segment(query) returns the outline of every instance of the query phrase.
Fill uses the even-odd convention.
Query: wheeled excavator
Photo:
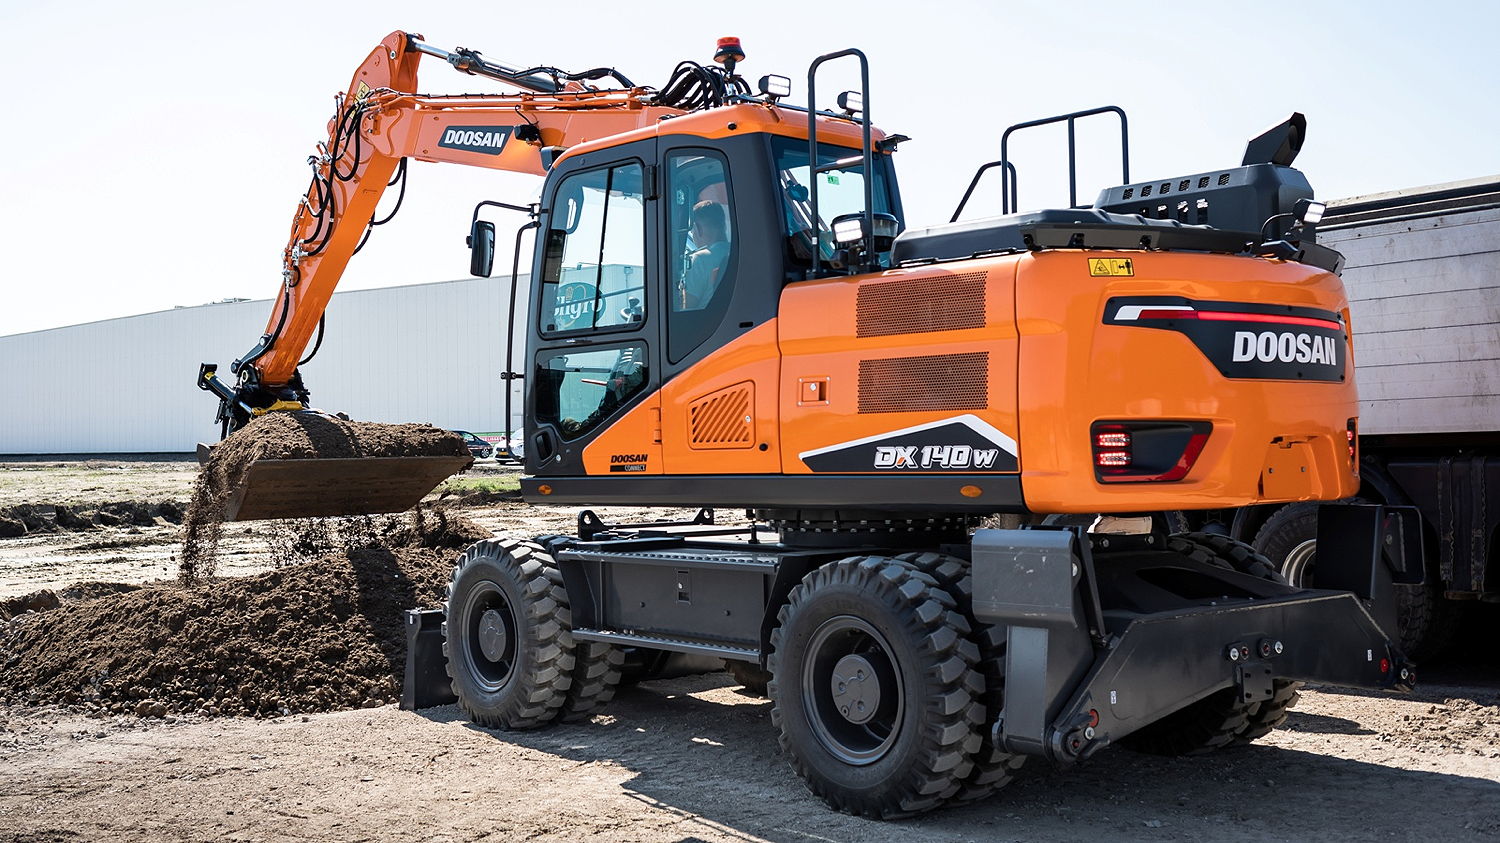
[[[232,387],[205,364],[198,382],[218,395],[226,433],[267,412],[305,412],[310,399],[297,367],[342,271],[376,221],[376,201],[419,160],[544,175],[538,204],[479,203],[468,235],[474,275],[490,275],[497,237],[486,208],[519,210],[535,242],[527,310],[495,315],[526,336],[524,359],[504,374],[525,381],[525,498],[543,504],[700,508],[692,520],[610,523],[584,509],[574,535],[501,538],[476,543],[459,558],[444,608],[411,657],[441,672],[474,722],[523,730],[593,713],[612,696],[626,653],[680,652],[722,658],[768,694],[781,745],[810,790],[838,810],[880,818],[906,815],[996,791],[1033,755],[1067,766],[1116,743],[1158,753],[1195,753],[1255,740],[1283,722],[1303,680],[1396,691],[1411,688],[1416,673],[1394,641],[1393,585],[1421,578],[1421,522],[1401,507],[1325,504],[1319,517],[1319,590],[1291,588],[1247,545],[1210,533],[1171,533],[1165,512],[1296,500],[1335,501],[1357,490],[1357,407],[1340,255],[1315,243],[1319,209],[1305,176],[1291,167],[1307,127],[1299,114],[1252,140],[1240,166],[1145,182],[1131,180],[1122,142],[1122,181],[1091,204],[1023,213],[1014,208],[1018,172],[1006,149],[1013,131],[1114,115],[1126,135],[1125,112],[1109,107],[1014,126],[1002,137],[1000,172],[1002,215],[915,228],[905,222],[893,161],[902,137],[871,124],[867,57],[854,48],[818,57],[807,71],[807,106],[791,105],[788,78],[763,76],[755,89],[738,73],[739,41],[722,39],[713,64],[682,63],[661,89],[637,86],[616,70],[514,69],[396,31],[368,56],[342,97],[284,255],[283,282],[264,337],[235,363]],[[424,55],[518,91],[440,97],[417,93],[416,67]],[[863,84],[824,109],[816,98],[819,70],[833,61],[857,63]],[[421,496],[434,479],[375,478]],[[337,477],[310,460],[303,477],[337,486]]]

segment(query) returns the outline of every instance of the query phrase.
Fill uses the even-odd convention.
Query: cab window
[[[708,150],[680,150],[667,155],[669,288],[668,357],[673,362],[680,360],[710,336],[723,318],[733,289],[736,243],[734,216],[726,162],[719,153]]]
[[[629,164],[578,173],[563,179],[554,195],[545,244],[538,326],[543,335],[629,329],[644,321],[646,313],[645,278],[645,216],[641,164]]]
[[[632,344],[621,347],[595,350],[567,350],[540,356],[537,362],[537,420],[555,425],[565,440],[574,440],[596,429],[647,385],[648,373],[645,345]]]
[[[798,257],[810,259],[815,230],[823,260],[832,257],[834,247],[830,229],[831,221],[840,215],[863,211],[866,175],[858,149],[819,144],[819,167],[845,160],[847,165],[818,174],[819,219],[814,225],[810,200],[811,171],[807,143],[779,137],[772,142],[783,199],[783,220],[794,251]],[[887,179],[888,157],[879,153],[874,156],[873,212],[892,213],[892,203]]]

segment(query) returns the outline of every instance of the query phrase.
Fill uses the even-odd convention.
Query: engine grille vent
[[[753,428],[754,382],[744,382],[726,388],[696,401],[689,408],[690,447],[700,449],[750,448],[752,444]]]
[[[988,352],[861,360],[859,374],[859,413],[873,413],[943,410],[982,409],[988,408]]]
[[[862,286],[857,293],[856,330],[858,338],[978,328],[985,326],[987,279],[986,271],[962,274],[928,276]]]

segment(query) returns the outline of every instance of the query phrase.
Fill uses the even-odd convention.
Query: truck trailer
[[[1500,554],[1500,497],[1487,494],[1490,484],[1500,489],[1500,267],[1500,175],[1330,201],[1318,231],[1318,242],[1344,254],[1343,276],[1354,328],[1354,362],[1359,394],[1359,501],[1414,506],[1421,512],[1428,582],[1399,589],[1403,642],[1413,659],[1430,658],[1450,642],[1466,603],[1500,601],[1500,572],[1490,573]],[[1231,512],[1218,524],[1272,559],[1293,584],[1310,585],[1316,581],[1316,502],[1245,507]]]

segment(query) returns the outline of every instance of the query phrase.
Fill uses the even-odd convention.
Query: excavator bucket
[[[449,476],[472,465],[473,460],[461,435],[429,425],[360,422],[312,410],[282,410],[263,414],[216,445],[199,444],[197,453],[202,471],[193,506],[219,515],[223,521],[240,521],[397,513],[411,508]]]
[[[242,479],[225,500],[224,521],[236,521],[397,513],[411,508],[445,479],[472,464],[472,457],[446,456],[404,456],[301,459],[261,459],[250,464]]]

